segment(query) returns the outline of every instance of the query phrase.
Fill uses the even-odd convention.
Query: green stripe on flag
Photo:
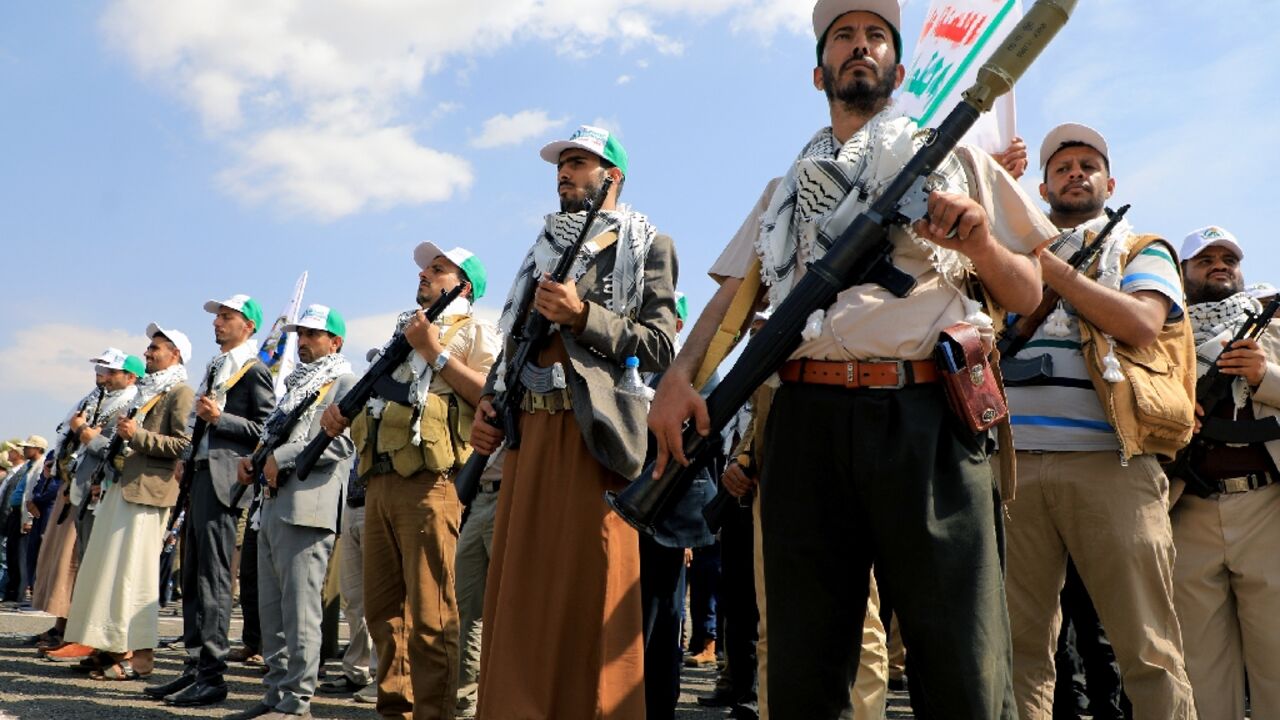
[[[972,49],[961,62],[958,69],[948,80],[944,88],[930,103],[920,118],[914,119],[919,127],[926,127],[936,113],[943,99],[949,96],[951,92],[981,51],[990,40],[995,31],[1014,6],[1017,0],[1006,0],[1005,4],[996,14],[993,21],[987,27]]]

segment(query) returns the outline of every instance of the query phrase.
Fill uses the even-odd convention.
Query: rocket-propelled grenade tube
[[[1076,0],[1038,0],[979,70],[976,83],[963,93],[964,100],[982,112],[989,111],[997,98],[1008,92],[1068,20],[1076,5]]]
[[[867,282],[868,262],[878,253],[889,253],[888,231],[891,225],[911,220],[903,215],[903,204],[924,178],[929,177],[994,100],[1007,91],[1066,22],[1075,5],[1075,0],[1038,0],[989,61],[979,71],[977,83],[964,93],[964,99],[947,115],[925,143],[867,210],[858,215],[841,233],[821,259],[808,265],[808,270],[747,345],[739,359],[706,400],[711,439],[699,435],[691,424],[684,429],[682,445],[691,465],[683,467],[671,460],[660,476],[654,479],[651,464],[622,491],[606,493],[606,502],[626,521],[648,535],[654,533],[654,525],[689,488],[698,469],[705,464],[719,434],[759,385],[775,373],[799,345],[805,321],[813,311],[828,307],[843,288]]]

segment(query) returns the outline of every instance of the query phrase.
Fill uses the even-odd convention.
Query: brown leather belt
[[[782,382],[841,386],[845,388],[899,389],[907,385],[938,382],[940,377],[936,364],[931,360],[906,361],[902,360],[854,361],[841,362],[802,359],[787,361],[777,373]]]

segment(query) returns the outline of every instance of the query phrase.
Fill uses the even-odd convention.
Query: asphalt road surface
[[[123,682],[97,682],[71,669],[72,663],[53,663],[37,657],[35,649],[24,645],[28,638],[48,628],[53,620],[43,613],[0,611],[0,720],[156,720],[175,717],[220,717],[249,707],[261,697],[261,673],[257,668],[233,663],[226,675],[230,691],[227,701],[206,708],[173,708],[149,699],[140,691],[144,684],[163,681],[176,676],[181,670],[184,655],[180,650],[164,649],[157,651],[153,678]],[[676,720],[718,720],[726,717],[725,709],[700,707],[695,699],[712,694],[715,677],[714,669],[684,669],[681,695]],[[319,696],[312,703],[312,714],[319,719],[348,720],[373,720],[378,717],[371,705],[356,704],[350,697]],[[162,610],[159,633],[163,639],[181,634],[181,617]],[[894,720],[912,717],[904,694],[892,693],[888,718]],[[239,609],[234,613],[231,637],[239,637]],[[339,662],[331,660],[326,667],[331,676],[341,672]],[[340,623],[344,641],[347,627]]]

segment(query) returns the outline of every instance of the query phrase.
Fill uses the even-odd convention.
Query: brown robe
[[[64,493],[59,492],[47,523],[38,556],[36,575],[33,587],[32,608],[60,618],[67,618],[71,605],[71,597],[79,565],[79,560],[76,550],[76,529],[73,515],[69,515],[62,524],[56,521],[69,501]],[[73,506],[69,513],[76,512]]]
[[[607,507],[602,493],[623,488],[627,481],[603,467],[588,451],[572,410],[554,413],[521,413],[521,447],[506,454],[496,513],[491,561],[485,597],[478,716],[481,720],[644,720],[642,615],[638,534]],[[543,353],[541,360],[569,362],[558,336]]]

